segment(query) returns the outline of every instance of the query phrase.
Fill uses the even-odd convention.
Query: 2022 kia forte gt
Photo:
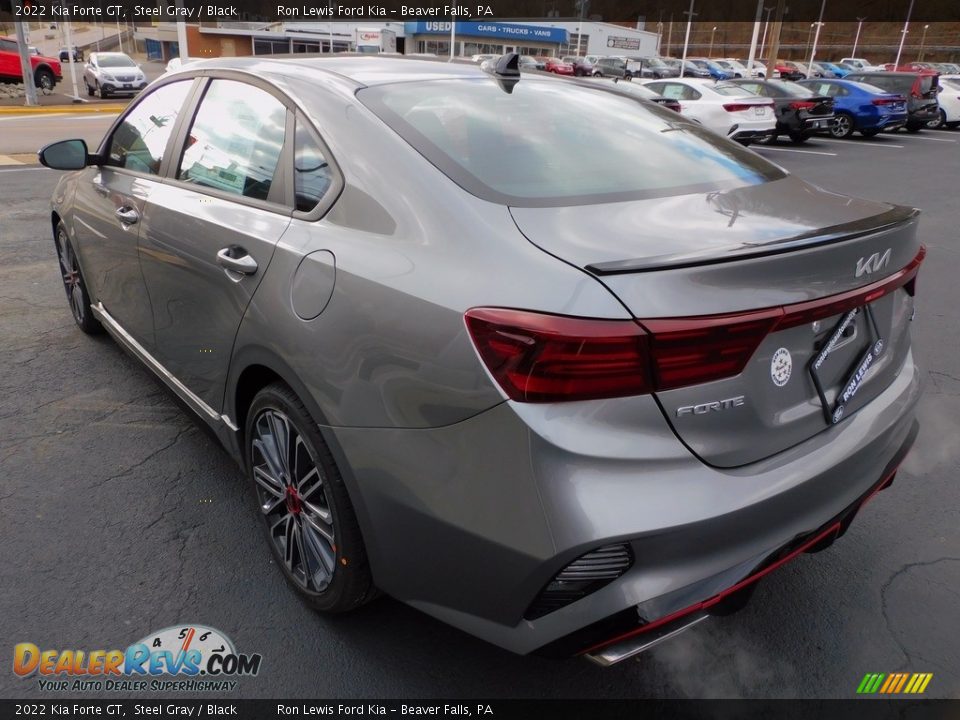
[[[381,590],[464,630],[516,652],[585,653],[603,665],[622,659],[710,614],[732,611],[744,601],[756,580],[801,552],[822,549],[842,533],[865,500],[888,484],[915,437],[919,374],[909,344],[916,272],[924,256],[913,209],[844,197],[807,184],[738,145],[667,110],[604,86],[519,74],[512,56],[486,66],[402,59],[345,57],[295,60],[232,59],[202,62],[158,80],[121,115],[93,154],[79,141],[58,142],[40,152],[44,164],[63,169],[50,218],[70,307],[81,330],[106,329],[209,423],[248,475],[271,547],[288,582],[321,611],[348,611]]]

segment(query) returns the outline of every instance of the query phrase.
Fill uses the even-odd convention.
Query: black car
[[[905,127],[910,132],[917,132],[929,122],[939,118],[939,104],[937,98],[939,91],[939,74],[933,71],[904,72],[886,71],[865,73],[859,72],[852,73],[843,79],[866,83],[882,89],[888,92],[902,95],[907,98],[908,119]]]
[[[73,50],[72,62],[83,62],[84,58],[82,50],[74,45]],[[59,54],[59,60],[62,62],[70,62],[70,51],[65,47],[60,49]]]
[[[834,120],[833,99],[827,96],[817,95],[809,89],[791,81],[781,80],[731,79],[725,83],[737,85],[756,94],[773,99],[777,121],[776,127],[769,139],[772,143],[780,135],[788,135],[794,143],[803,143],[815,132],[828,129]]]

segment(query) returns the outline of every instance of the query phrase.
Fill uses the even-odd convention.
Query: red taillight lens
[[[666,390],[689,385],[703,383],[739,374],[764,338],[772,329],[782,314],[780,307],[756,312],[695,318],[658,319],[640,321],[650,334],[650,345],[656,390]]]
[[[905,101],[900,98],[876,98],[872,100],[872,104],[880,106],[885,105],[890,105],[899,103]]]
[[[751,107],[755,107],[755,105],[738,103],[727,103],[722,106],[726,111],[731,112],[735,112],[744,111],[750,109]]]
[[[610,320],[574,318],[501,308],[474,308],[465,314],[467,327],[480,356],[493,377],[511,399],[528,402],[549,402],[594,399],[651,393],[646,333],[632,320]]]
[[[497,383],[511,399],[526,402],[553,402],[607,398],[644,394],[714,381],[740,374],[764,338],[770,333],[828,318],[872,302],[902,287],[911,295],[915,293],[916,276],[927,251],[923,247],[906,267],[881,280],[844,293],[795,304],[733,314],[639,320],[613,320],[570,317],[503,308],[476,308],[466,311],[465,322],[478,353]]]
[[[789,103],[789,107],[794,110],[811,110],[816,107],[817,103],[810,101],[796,101]]]

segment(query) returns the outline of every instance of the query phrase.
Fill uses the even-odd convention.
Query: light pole
[[[856,52],[863,22],[868,18],[864,17],[857,17],[858,24],[854,42],[853,47],[851,54],[851,57],[856,58]]]
[[[811,24],[808,30],[808,38],[805,46],[804,57],[807,53],[809,51],[813,34],[813,31],[817,23],[811,23]]]
[[[772,7],[763,7],[763,9],[766,13],[766,18],[762,37],[760,53],[759,55],[762,59],[764,56],[765,46],[770,20],[770,13],[776,8]]]
[[[923,61],[924,50],[926,34],[930,24],[925,24],[923,30],[918,57],[918,62]]]
[[[826,0],[822,0],[819,18],[815,24],[816,26],[816,30],[813,41],[813,46],[811,52],[807,69],[807,79],[811,78],[813,73],[813,64],[818,42],[821,29],[823,25],[822,19],[824,14]]]
[[[687,25],[683,49],[681,61],[681,68],[680,75],[683,77],[685,66],[693,17],[694,17],[698,14],[693,11],[695,0],[691,0],[689,10],[684,12],[688,17]]]
[[[713,53],[714,38],[716,30],[717,30],[717,26],[713,26],[711,32],[710,42],[709,44],[708,57],[712,57]]]
[[[909,23],[913,5],[915,0],[911,0],[908,8],[908,12],[906,18],[903,28],[901,32],[901,37],[895,61],[895,68],[899,67],[902,52],[905,40],[909,30]]]

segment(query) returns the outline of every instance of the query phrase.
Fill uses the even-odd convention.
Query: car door
[[[208,79],[192,119],[184,122],[177,143],[183,149],[171,166],[166,181],[145,206],[140,243],[141,266],[153,306],[158,362],[210,408],[217,411],[222,404],[224,386],[235,335],[243,315],[272,258],[276,244],[290,223],[292,210],[287,198],[292,192],[284,178],[291,161],[285,143],[288,121],[292,129],[293,118],[283,100],[265,85],[221,77]]]
[[[138,253],[138,239],[144,206],[153,191],[160,185],[161,173],[179,115],[194,86],[192,78],[160,85],[141,97],[114,126],[100,147],[101,165],[86,168],[77,184],[69,230],[77,244],[93,305],[100,304],[115,321],[145,347],[153,347],[153,316],[140,269]]]

